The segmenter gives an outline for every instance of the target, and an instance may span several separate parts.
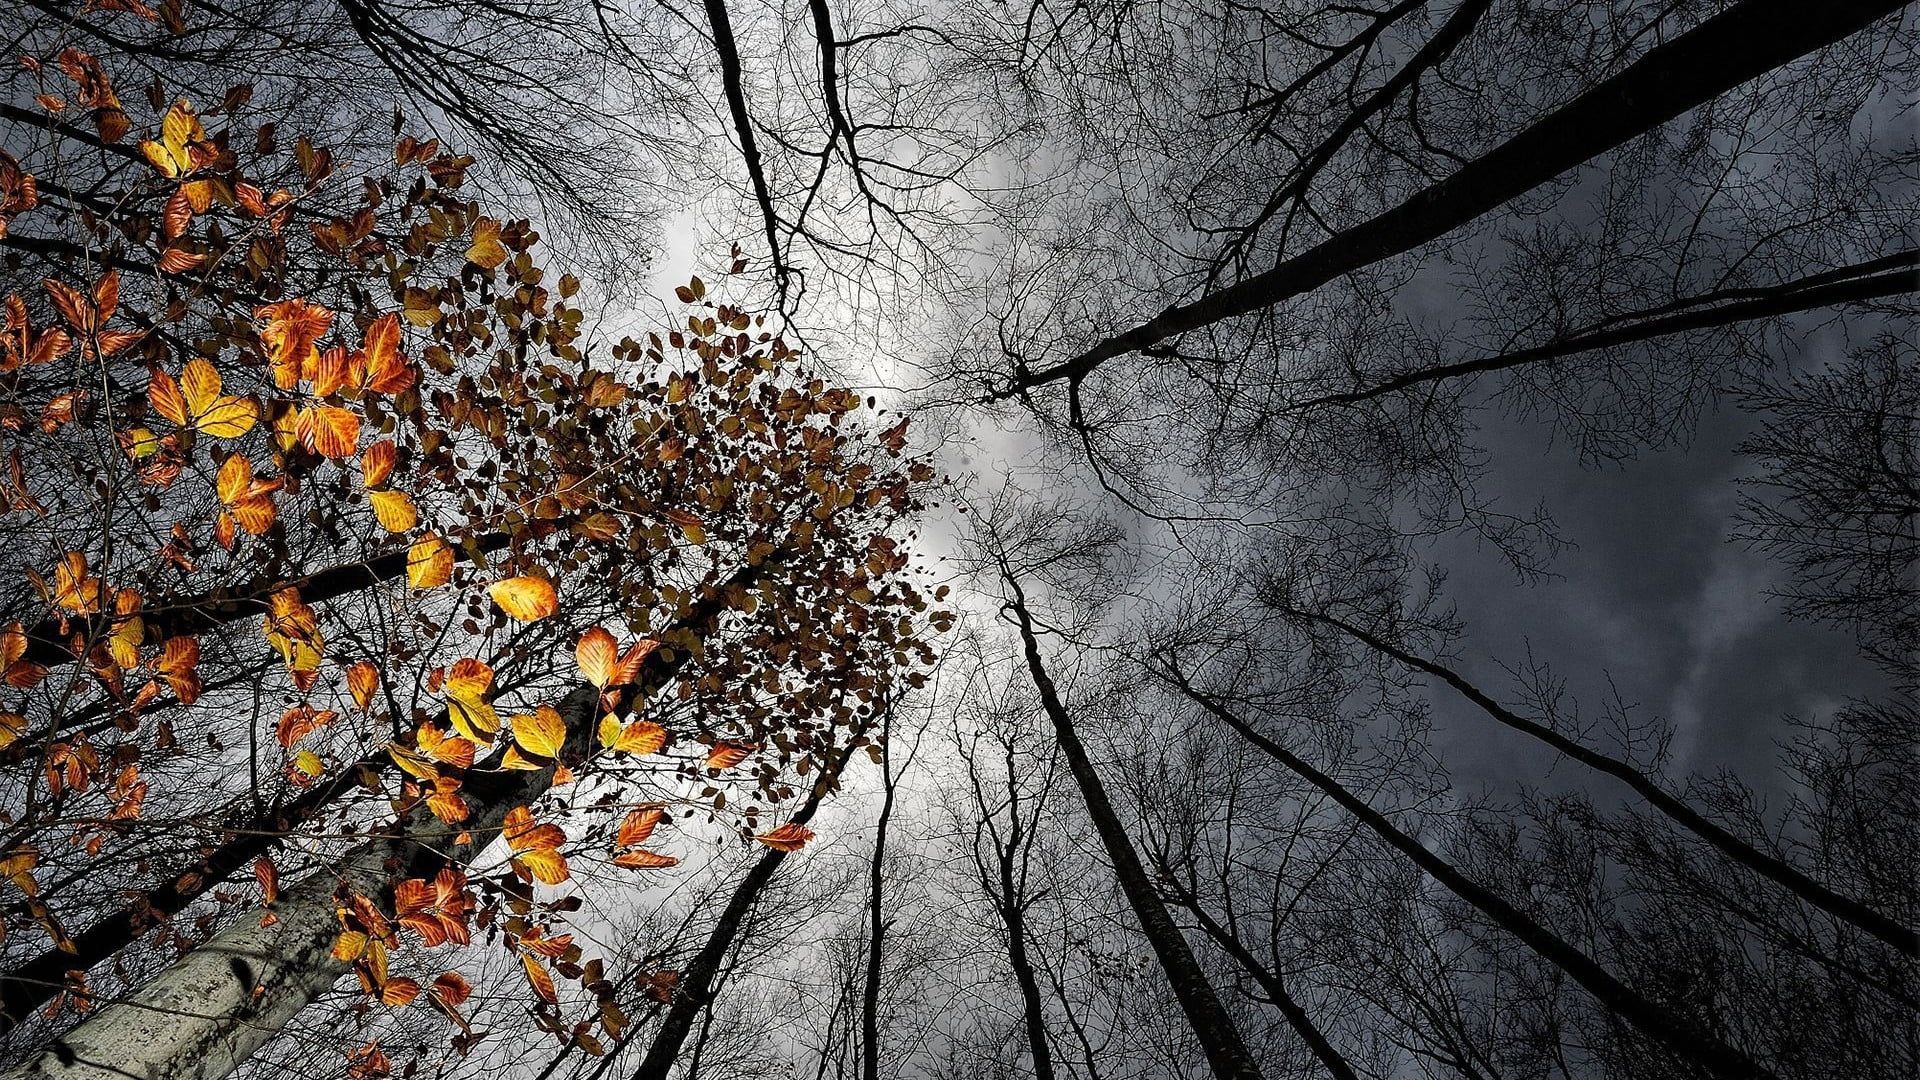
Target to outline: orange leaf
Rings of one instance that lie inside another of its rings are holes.
[[[360,421],[356,414],[346,409],[332,406],[318,405],[304,410],[301,416],[300,433],[302,441],[316,453],[329,458],[344,458],[353,454],[357,448]]]
[[[275,902],[279,894],[277,870],[269,858],[261,855],[254,863],[253,870],[262,890],[262,903],[271,904]]]
[[[549,1005],[558,1005],[556,988],[552,977],[533,956],[523,954],[521,958],[529,982],[539,999]]]
[[[400,394],[414,383],[415,373],[398,348],[401,335],[399,319],[396,313],[388,313],[373,321],[367,328],[363,352],[365,369],[365,388],[379,393]]]
[[[488,588],[488,594],[510,617],[523,622],[537,621],[554,614],[558,607],[557,595],[551,582],[541,577],[524,576],[496,582]]]
[[[421,988],[415,980],[403,977],[397,977],[388,980],[381,988],[380,998],[383,1004],[395,1008],[403,1007],[411,1002],[418,994]]]
[[[614,686],[632,683],[638,678],[641,668],[646,658],[661,646],[661,642],[651,639],[643,639],[630,646],[622,656],[613,682]]]
[[[680,860],[675,856],[667,855],[643,849],[637,849],[616,854],[613,860],[614,864],[623,868],[638,869],[658,869],[676,866]]]
[[[584,677],[596,687],[605,688],[613,681],[618,667],[618,648],[612,634],[601,626],[594,626],[583,635],[576,647],[576,661]]]
[[[379,684],[379,673],[377,667],[370,662],[360,661],[349,666],[346,671],[348,688],[357,706],[363,710],[367,709]]]
[[[708,768],[717,769],[730,768],[742,762],[757,749],[758,745],[733,742],[722,742],[715,745],[709,752],[706,763]]]
[[[363,481],[365,487],[371,489],[380,487],[387,481],[395,465],[397,457],[397,448],[392,440],[381,440],[366,447],[362,459]]]
[[[435,979],[430,991],[437,1000],[450,1007],[456,1007],[464,1003],[471,994],[471,985],[458,973],[449,971],[442,974]]]
[[[754,838],[764,845],[775,850],[790,853],[799,851],[815,835],[810,829],[796,822],[788,822],[768,832],[758,835]]]
[[[294,389],[302,379],[312,379],[317,358],[316,344],[329,328],[334,317],[330,310],[299,299],[290,299],[256,309],[255,316],[267,322],[259,333],[268,358],[273,365],[276,385],[283,389]]]
[[[616,847],[623,849],[635,847],[647,841],[657,826],[665,819],[665,809],[659,806],[645,806],[631,811],[622,821],[617,832]]]

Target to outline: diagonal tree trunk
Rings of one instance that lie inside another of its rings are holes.
[[[1020,369],[996,397],[1006,399],[1055,381],[1078,382],[1105,361],[1222,320],[1275,305],[1349,273],[1438,238],[1575,167],[1762,74],[1856,33],[1906,6],[1906,0],[1744,0],[1648,52],[1637,61],[1447,177],[1378,216],[1334,234],[1316,246],[1232,286],[1166,310],[1151,319],[1099,341],[1082,353],[1041,369]]]
[[[376,557],[352,561],[293,578],[266,579],[198,595],[153,600],[140,613],[146,630],[164,637],[205,632],[247,616],[265,614],[269,596],[291,587],[309,604],[331,600],[402,576],[406,571],[410,549],[402,548]],[[76,635],[89,642],[110,627],[110,618],[97,616],[91,619],[46,619],[27,629],[28,647],[22,660],[51,667],[76,660],[71,644]],[[506,548],[513,541],[509,532],[487,533],[453,546],[455,560],[465,561]]]
[[[1489,889],[1477,883],[1401,829],[1349,789],[1261,733],[1215,699],[1195,689],[1176,667],[1168,671],[1154,671],[1176,690],[1323,793],[1463,901],[1567,975],[1607,1008],[1677,1056],[1725,1080],[1773,1080],[1773,1073],[1725,1040],[1641,995],[1580,950]]]
[[[1214,1074],[1220,1080],[1258,1080],[1262,1073],[1181,933],[1168,914],[1142,864],[1043,663],[1023,592],[1014,576],[1003,568],[1004,578],[1014,596],[1008,607],[1016,617],[1030,674],[1088,810],[1089,816],[1110,860],[1123,891],[1205,1053]]]
[[[462,790],[472,810],[469,820],[451,827],[418,809],[391,834],[356,847],[334,869],[315,874],[286,891],[272,909],[277,919],[268,926],[249,913],[152,979],[126,999],[107,1006],[0,1078],[4,1080],[123,1080],[130,1073],[156,1080],[218,1080],[271,1039],[284,1025],[350,969],[329,951],[339,931],[335,895],[342,885],[368,897],[384,897],[398,878],[426,876],[442,865],[468,863],[494,839],[508,810],[535,800],[552,785],[552,767],[536,771],[472,772]],[[569,743],[590,741],[598,715],[598,689],[582,683],[559,704]],[[681,625],[705,629],[727,609],[727,592],[753,583],[765,564],[744,566],[691,610]],[[689,658],[683,650],[659,650],[649,655],[638,683],[641,698],[664,685]]]
[[[746,920],[762,894],[790,853],[771,848],[755,862],[734,890],[706,940],[681,977],[675,989],[675,999],[631,1080],[665,1080],[675,1065],[696,1019],[710,1007],[716,995],[715,981]],[[789,820],[803,824],[808,823],[831,790],[856,750],[857,731],[846,748],[825,767],[807,799]]]
[[[1540,741],[1572,759],[1619,780],[1678,825],[1694,833],[1722,855],[1780,885],[1800,899],[1883,940],[1908,956],[1920,955],[1920,934],[1860,902],[1829,889],[1784,861],[1759,850],[1712,821],[1663,788],[1659,783],[1627,762],[1595,751],[1545,726],[1513,713],[1449,668],[1408,652],[1337,617],[1285,608],[1288,615],[1331,626],[1401,664],[1441,679],[1497,722]]]
[[[1293,408],[1302,410],[1321,406],[1356,404],[1416,385],[1553,361],[1591,351],[1644,341],[1670,334],[1792,314],[1832,306],[1920,292],[1920,250],[1911,250],[1764,288],[1730,290],[1689,297],[1648,310],[1625,313],[1561,335],[1541,345],[1405,372],[1355,390],[1327,395],[1300,402]]]

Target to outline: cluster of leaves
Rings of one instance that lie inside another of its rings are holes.
[[[103,64],[69,46],[44,61],[42,168],[0,158],[0,214],[10,249],[35,253],[54,273],[13,272],[0,365],[0,450],[8,464],[1,528],[25,573],[1,590],[0,751],[29,778],[9,788],[0,853],[11,905],[61,949],[108,898],[161,876],[198,898],[215,841],[243,821],[308,838],[320,850],[429,819],[459,831],[485,817],[510,854],[496,877],[451,864],[398,882],[391,900],[343,891],[336,953],[388,1007],[426,999],[472,1040],[465,979],[426,954],[489,933],[521,958],[543,1025],[583,1046],[626,1025],[613,984],[561,926],[578,896],[542,900],[535,890],[582,885],[569,852],[604,851],[594,864],[650,872],[678,864],[654,835],[675,813],[723,818],[770,849],[797,850],[812,833],[766,820],[830,754],[860,747],[886,700],[933,659],[926,637],[949,620],[914,586],[901,532],[933,470],[905,453],[905,424],[868,425],[860,396],[807,375],[793,349],[759,320],[688,283],[686,325],[617,344],[597,367],[583,338],[578,281],[537,266],[531,226],[489,217],[459,193],[470,159],[403,137],[390,164],[352,178],[307,137],[281,152],[272,123],[244,126],[245,87],[206,111],[152,90],[152,136],[126,146],[142,122],[118,98]],[[556,974],[587,989],[591,1019],[564,1023]],[[252,862],[261,899],[277,902],[282,868],[268,856]],[[584,724],[554,705],[569,686],[591,691]],[[537,778],[523,803],[499,806],[502,777]],[[76,851],[50,841],[81,820],[86,840]],[[444,968],[431,978],[395,971],[396,958]],[[475,854],[496,835],[491,826],[457,840]],[[76,968],[68,1001],[87,1004],[85,973]],[[672,973],[657,971],[639,984],[669,994]],[[90,110],[91,131],[69,125],[74,108]],[[164,863],[170,837],[186,868]]]

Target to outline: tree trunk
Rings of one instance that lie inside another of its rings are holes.
[[[442,865],[467,863],[493,840],[508,810],[534,801],[551,786],[553,769],[471,773],[462,791],[473,811],[468,821],[449,827],[420,809],[392,835],[365,843],[344,856],[336,869],[315,874],[288,890],[272,908],[277,920],[266,926],[249,913],[159,974],[126,999],[107,1006],[3,1076],[1,1080],[123,1080],[129,1072],[153,1080],[218,1080],[271,1039],[288,1021],[350,969],[329,952],[339,932],[335,894],[343,883],[361,895],[384,898],[397,878],[426,876]],[[600,691],[583,683],[560,702],[569,744],[593,739]],[[762,565],[740,568],[709,597],[694,605],[680,625],[704,629],[727,608],[726,593],[758,579]],[[659,650],[648,656],[635,693],[642,697],[664,685],[689,658],[683,650]],[[473,834],[468,844],[454,842],[462,831]]]
[[[1103,340],[1078,355],[1038,370],[1020,369],[998,397],[1011,397],[1053,381],[1077,382],[1103,362],[1182,333],[1283,302],[1349,273],[1439,238],[1566,171],[1775,68],[1845,38],[1905,6],[1907,0],[1745,0],[1647,52],[1639,60],[1452,174],[1378,216],[1332,235],[1314,247],[1244,281],[1194,301],[1173,306],[1145,322]]]
[[[1722,855],[1780,885],[1800,899],[1883,940],[1908,956],[1920,955],[1920,934],[1862,903],[1825,887],[1789,864],[1747,844],[1664,789],[1655,780],[1626,762],[1591,749],[1551,729],[1522,717],[1505,708],[1449,668],[1396,647],[1382,639],[1333,616],[1285,609],[1286,614],[1329,625],[1404,665],[1441,679],[1500,724],[1535,738],[1576,761],[1619,780],[1678,825],[1694,833]]]
[[[1194,914],[1202,930],[1258,982],[1271,1001],[1335,1080],[1358,1080],[1351,1067],[1289,991],[1277,973],[1260,962],[1235,934],[1212,917],[1189,890],[1183,898],[1185,907]]]
[[[1359,403],[1414,385],[1557,360],[1586,352],[1629,344],[1689,330],[1717,327],[1883,297],[1920,292],[1920,250],[1910,250],[1763,288],[1730,290],[1689,297],[1648,310],[1625,313],[1561,335],[1541,345],[1402,373],[1361,389],[1319,397],[1298,403],[1296,409]]]
[[[551,783],[551,768],[535,773],[475,774],[466,791],[481,796],[469,821],[449,826],[421,810],[394,835],[356,847],[332,869],[311,876],[286,892],[272,909],[276,919],[271,925],[249,912],[118,1003],[107,1006],[6,1074],[7,1080],[122,1080],[130,1074],[155,1080],[217,1080],[239,1065],[351,968],[330,953],[340,930],[335,893],[343,886],[368,897],[384,897],[397,877],[429,875],[445,862],[466,862],[493,841],[508,810],[537,798]],[[597,710],[597,688],[587,686],[570,694],[561,707],[571,736],[590,733]],[[455,843],[459,833],[472,832],[469,843]]]
[[[708,1008],[714,998],[714,981],[755,903],[788,856],[787,852],[770,849],[753,865],[734,890],[713,929],[678,982],[673,1003],[631,1080],[667,1080],[696,1018]],[[809,821],[832,788],[856,749],[852,743],[857,734],[849,739],[849,746],[825,769],[807,799],[789,820],[804,824]]]
[[[1222,1080],[1257,1080],[1262,1074],[1177,926],[1169,916],[1138,857],[1042,661],[1023,591],[1010,572],[1004,577],[1015,597],[1008,606],[1017,619],[1029,671],[1098,834],[1126,897],[1204,1051],[1215,1076]]]
[[[888,924],[884,916],[884,860],[889,824],[895,800],[896,782],[893,771],[891,732],[892,710],[889,706],[883,721],[882,733],[883,751],[882,770],[883,800],[878,817],[870,871],[868,945],[863,985],[861,1024],[863,1080],[879,1080],[879,1004],[883,970],[884,940]]]
[[[1773,1080],[1774,1075],[1740,1050],[1697,1025],[1676,1016],[1618,980],[1602,966],[1501,897],[1477,883],[1403,831],[1344,786],[1257,731],[1213,699],[1195,690],[1177,670],[1163,674],[1180,692],[1330,798],[1462,900],[1573,979],[1603,1005],[1675,1054],[1726,1080]]]

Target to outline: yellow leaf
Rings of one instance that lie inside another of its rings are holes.
[[[476,221],[473,231],[473,240],[465,256],[470,262],[489,270],[496,268],[507,260],[509,253],[500,240],[501,223],[495,219],[483,217]]]
[[[514,717],[512,724],[514,740],[526,751],[541,758],[556,758],[564,743],[566,734],[564,719],[552,706],[543,705],[534,713]]]
[[[419,779],[431,781],[438,775],[438,770],[427,758],[397,743],[389,743],[388,753],[402,770]]]
[[[309,750],[303,750],[294,757],[294,766],[301,772],[309,777],[319,777],[324,771],[324,764],[317,754]]]
[[[659,725],[648,721],[634,721],[623,726],[615,717],[610,714],[601,719],[598,734],[603,744],[617,751],[635,754],[655,754],[664,746],[667,734],[665,729]]]
[[[404,491],[384,490],[371,492],[369,498],[377,520],[390,533],[403,533],[418,525],[418,512],[410,496]]]
[[[465,737],[477,743],[490,743],[500,727],[499,717],[492,705],[481,701],[450,698],[448,704],[449,718],[457,730]]]
[[[409,584],[416,589],[434,588],[444,584],[450,579],[454,560],[453,550],[447,542],[435,533],[428,533],[415,542],[409,550],[407,570]]]
[[[493,583],[488,590],[489,595],[510,617],[523,622],[537,621],[554,614],[558,606],[556,594],[552,583],[541,577],[524,576]]]
[[[547,885],[557,885],[565,883],[571,877],[566,859],[555,850],[542,848],[525,851],[517,855],[513,861],[524,867],[534,880]]]
[[[17,740],[24,731],[27,725],[27,719],[20,714],[0,712],[0,749],[7,747]]]

